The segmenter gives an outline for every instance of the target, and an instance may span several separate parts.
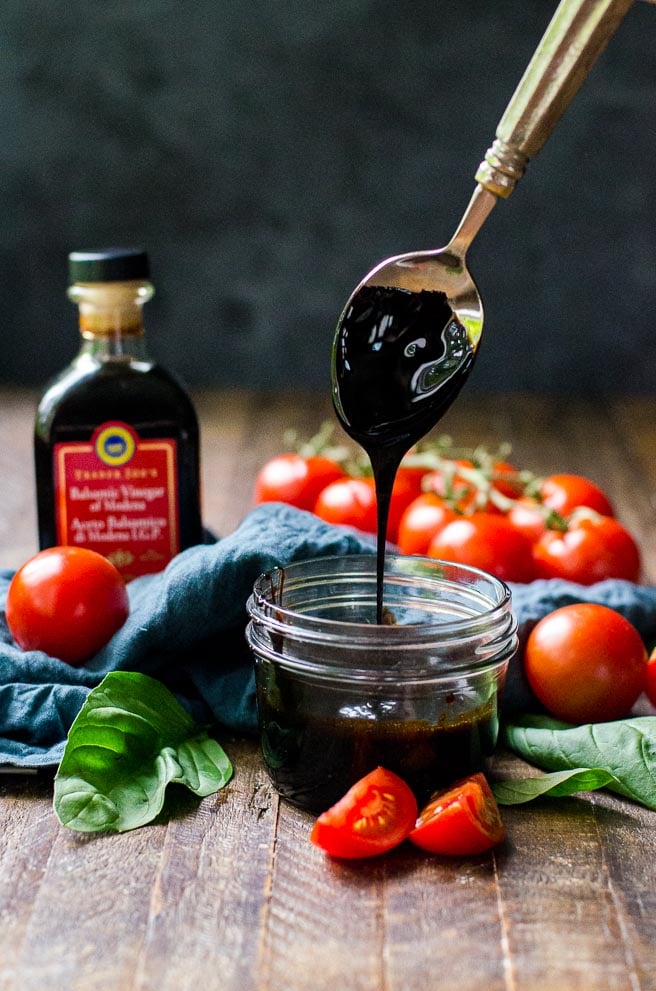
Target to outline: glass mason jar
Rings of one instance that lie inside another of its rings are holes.
[[[477,569],[420,557],[387,554],[384,585],[385,623],[376,625],[376,557],[367,554],[310,560],[260,575],[249,598],[247,638],[255,659],[259,729],[262,752],[271,779],[283,798],[318,813],[333,804],[362,776],[380,765],[404,777],[422,803],[436,788],[483,769],[497,742],[500,698],[509,661],[517,647],[517,622],[512,612],[510,590],[502,581]]]

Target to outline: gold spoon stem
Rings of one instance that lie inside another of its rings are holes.
[[[465,258],[467,250],[498,201],[498,197],[481,185],[477,185],[459,224],[445,251],[450,252],[461,259]]]
[[[540,150],[631,6],[634,0],[561,0],[497,128],[495,141],[487,152],[475,176],[478,183],[497,196],[507,198],[523,175],[528,161]]]

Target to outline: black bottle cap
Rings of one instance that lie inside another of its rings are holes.
[[[71,282],[104,282],[149,279],[149,265],[147,253],[143,249],[133,248],[107,248],[87,251],[74,251],[69,254],[69,278]]]

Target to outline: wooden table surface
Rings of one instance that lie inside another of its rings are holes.
[[[463,860],[436,859],[405,847],[377,860],[348,864],[329,861],[307,841],[313,818],[277,799],[253,741],[224,738],[236,774],[227,789],[201,801],[182,791],[172,791],[164,819],[123,835],[82,836],[60,827],[51,810],[51,781],[13,775],[0,780],[0,991],[131,991],[343,989],[347,991],[408,991],[413,988],[467,991],[576,991],[656,989],[656,814],[604,793],[504,809],[508,841],[491,854]],[[538,472],[572,471],[592,476],[609,491],[624,522],[638,538],[644,553],[644,581],[656,582],[656,401],[646,397],[596,404],[524,397],[484,399],[464,393],[441,427],[461,444],[512,442],[514,462]],[[227,394],[197,396],[203,431],[205,520],[220,533],[230,532],[248,510],[255,472],[268,456],[281,450],[284,429],[314,430],[330,413],[327,396],[274,397]],[[12,568],[36,551],[31,442],[33,395],[7,390],[0,392],[0,565]],[[520,762],[500,753],[504,769],[523,771]]]

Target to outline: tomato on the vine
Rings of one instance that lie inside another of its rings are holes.
[[[517,467],[505,461],[498,461],[493,464],[492,482],[494,487],[502,494],[511,499],[516,499],[522,494],[524,486]]]
[[[367,479],[346,477],[331,483],[320,492],[313,509],[314,513],[329,524],[351,526],[369,533],[375,533],[377,526],[377,504],[374,489],[371,483]]]
[[[385,852],[400,844],[409,834],[415,825],[418,809],[415,797],[409,786],[398,776],[382,767],[378,767],[353,785],[339,801],[316,820],[310,836],[311,841],[331,856],[342,858],[357,858],[374,856]]]
[[[522,497],[514,501],[507,514],[508,519],[514,528],[520,532],[532,543],[538,540],[547,529],[547,517],[548,513],[542,505],[530,497]]]
[[[505,516],[479,512],[453,520],[441,529],[431,541],[428,551],[428,556],[479,568],[492,574],[505,581],[528,582],[534,578],[534,569],[531,544],[527,538],[516,530]]]
[[[426,473],[423,484],[424,490],[432,492],[444,498],[448,498],[455,507],[456,503],[462,509],[468,508],[475,490],[474,485],[461,474],[462,470],[466,472],[475,469],[472,460],[461,458],[459,459],[445,459],[442,467],[433,469]]]
[[[396,473],[394,486],[398,488],[400,493],[406,501],[406,505],[422,493],[424,480],[427,472],[425,467],[419,467],[411,465],[407,465],[402,462]]]
[[[585,585],[612,578],[636,582],[639,578],[641,565],[639,548],[631,535],[615,518],[590,513],[582,515],[574,514],[567,522],[567,531],[547,530],[533,546],[536,577],[545,578],[560,578]]]
[[[457,513],[447,505],[443,499],[434,492],[424,492],[412,501],[403,514],[399,523],[397,541],[400,551],[405,554],[416,555],[427,555],[432,538],[450,522],[458,518]]]
[[[577,724],[615,720],[625,717],[645,687],[647,668],[647,652],[641,637],[635,627],[619,613],[602,604],[577,603],[559,608],[543,617],[529,634],[525,648],[524,669],[530,686],[538,700],[558,719]]]
[[[109,560],[92,550],[70,546],[57,546],[40,552],[25,563],[13,576],[7,593],[6,612],[7,625],[16,643],[24,650],[41,650],[72,665],[79,665],[88,660],[104,646],[124,623],[129,613],[129,602],[124,578]]]
[[[319,493],[330,483],[344,477],[345,473],[337,462],[322,455],[315,455],[304,457],[296,453],[283,453],[269,460],[259,471],[255,481],[254,498],[255,504],[274,501],[280,501],[302,509],[312,511]]]
[[[505,498],[517,498],[521,493],[521,485],[518,470],[506,461],[497,461],[488,466],[478,466],[470,459],[458,459],[447,463],[447,467],[428,472],[424,480],[423,488],[443,497],[455,509],[462,513],[476,510],[497,513],[502,512],[494,500],[495,493]]]
[[[495,455],[481,448],[456,452],[444,439],[436,445],[420,445],[403,459],[397,471],[390,500],[386,539],[396,544],[403,554],[432,556],[482,568],[509,582],[529,582],[536,578],[560,578],[587,585],[612,577],[637,582],[640,576],[640,553],[633,536],[614,517],[613,507],[606,493],[586,476],[558,472],[541,480],[505,461],[502,447]],[[281,501],[313,512],[328,523],[354,527],[372,535],[378,532],[378,511],[374,482],[361,462],[349,459],[346,448],[325,446],[329,431],[324,428],[296,453],[281,454],[267,462],[257,475],[254,502]]]
[[[561,473],[549,476],[543,480],[540,486],[540,497],[543,504],[563,516],[568,516],[576,509],[580,507],[587,507],[604,516],[614,516],[614,510],[610,500],[604,491],[595,483],[586,477],[574,474]]]
[[[388,540],[396,543],[398,539],[399,525],[404,512],[408,506],[421,492],[422,479],[424,474],[424,469],[407,468],[402,465],[398,470],[394,480],[390,502],[386,535]],[[368,475],[364,480],[375,491],[374,479]]]
[[[408,839],[417,846],[432,853],[454,856],[463,856],[479,854],[500,843],[504,839],[505,831],[496,800],[484,775],[478,772],[446,789],[435,793],[419,814],[416,825]]]

